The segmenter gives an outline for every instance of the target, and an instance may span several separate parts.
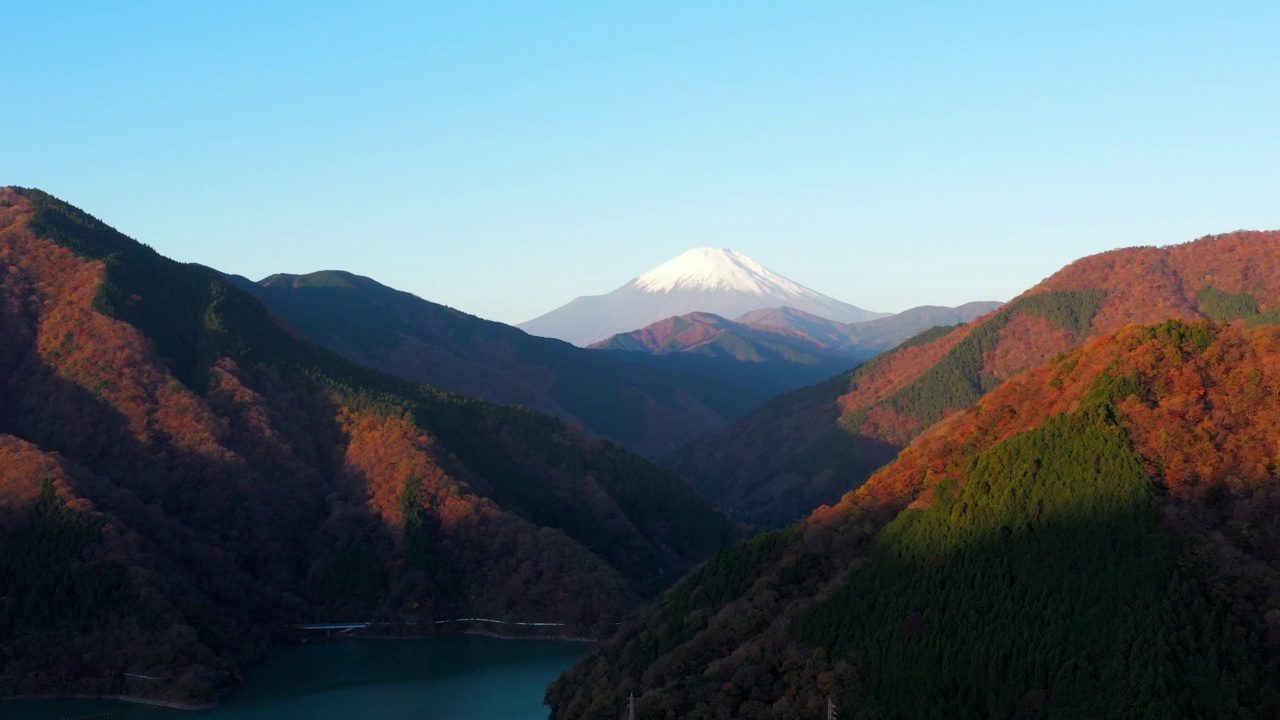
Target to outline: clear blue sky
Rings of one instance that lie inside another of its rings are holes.
[[[814,289],[876,311],[1012,297],[1076,257],[1120,246],[1175,243],[1216,232],[1280,227],[1280,2],[744,2],[280,3],[162,2],[24,2],[5,8],[1,183],[40,187],[82,207],[172,257],[252,277],[339,267],[485,317],[510,322],[526,321],[579,295],[606,292],[691,246],[731,247]]]

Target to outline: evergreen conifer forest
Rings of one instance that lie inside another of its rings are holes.
[[[203,702],[237,683],[302,623],[359,621],[371,633],[431,636],[462,616],[538,624],[602,639],[545,696],[555,718],[612,718],[634,695],[638,715],[667,718],[808,717],[832,707],[843,717],[1274,717],[1280,710],[1275,654],[1280,647],[1279,494],[1274,491],[1280,384],[1280,282],[1257,282],[1258,269],[1280,265],[1277,233],[1235,233],[1162,249],[1137,248],[1082,259],[998,310],[967,324],[934,328],[829,381],[771,399],[735,425],[668,458],[670,470],[546,414],[474,400],[351,363],[299,337],[238,284],[208,267],[172,262],[72,206],[37,190],[6,189],[3,207],[3,413],[0,417],[0,677],[8,694],[130,695],[174,702]],[[1200,290],[1172,297],[1135,294],[1134,280]]]

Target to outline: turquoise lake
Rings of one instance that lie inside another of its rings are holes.
[[[248,676],[245,685],[224,696],[218,708],[204,711],[178,711],[112,701],[77,700],[0,702],[0,716],[10,720],[61,720],[91,716],[105,720],[162,717],[189,720],[258,720],[279,719],[332,720],[358,718],[384,718],[390,720],[546,720],[549,709],[541,703],[546,686],[586,654],[587,643],[533,640],[502,640],[471,635],[424,640],[346,640],[305,644],[286,648]]]

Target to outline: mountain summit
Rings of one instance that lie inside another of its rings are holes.
[[[669,292],[676,289],[731,290],[781,299],[802,298],[825,298],[777,274],[742,253],[731,249],[694,248],[634,279],[629,285],[651,292]]]
[[[783,306],[796,308],[815,315],[844,323],[870,320],[886,315],[861,309],[804,287],[772,271],[742,253],[730,249],[694,248],[635,278],[625,285],[605,295],[578,297],[566,305],[518,326],[531,334],[557,338],[581,345],[640,328],[669,317],[695,312],[707,312],[726,317],[734,317],[755,310]]]

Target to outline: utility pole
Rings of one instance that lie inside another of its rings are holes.
[[[828,697],[827,712],[827,720],[837,720],[837,714],[835,705],[833,700],[831,696]]]
[[[634,693],[632,692],[629,696],[629,701],[628,720],[635,720],[635,702]]]

